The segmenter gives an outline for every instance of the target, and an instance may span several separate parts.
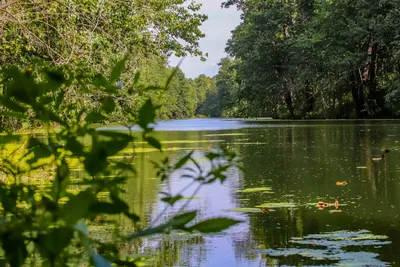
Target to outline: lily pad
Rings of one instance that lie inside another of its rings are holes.
[[[296,255],[316,261],[335,261],[338,262],[332,265],[336,266],[388,266],[388,263],[381,261],[377,258],[379,254],[366,251],[362,251],[365,246],[372,246],[376,247],[391,244],[391,241],[387,241],[388,237],[383,235],[375,235],[366,230],[362,230],[358,231],[341,231],[319,234],[313,234],[303,237],[299,237],[291,238],[290,242],[296,244],[297,248],[265,249],[256,250],[254,251],[269,255],[271,257],[283,257],[294,256]],[[359,247],[361,251],[347,251],[346,247]],[[311,246],[314,246],[318,248],[313,249]],[[325,246],[325,249],[320,248]],[[302,245],[307,246],[303,248]]]
[[[266,203],[256,206],[256,208],[292,208],[297,207],[297,204],[295,203],[291,203],[285,202],[279,203],[279,202],[277,203]]]
[[[270,191],[273,189],[270,187],[257,187],[255,188],[249,188],[238,190],[235,192],[244,193],[261,192],[274,193]]]
[[[240,208],[237,208],[229,209],[229,211],[241,212],[245,212],[254,213],[261,212],[260,208],[249,208],[244,207]]]

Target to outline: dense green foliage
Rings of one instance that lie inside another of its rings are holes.
[[[21,140],[22,136],[11,132],[1,138],[9,141],[0,147],[0,173],[2,180],[0,184],[0,252],[2,265],[15,267],[28,265],[37,266],[76,266],[82,262],[95,266],[136,266],[141,259],[120,254],[120,245],[145,236],[178,230],[191,232],[196,231],[204,233],[221,231],[239,221],[227,218],[214,218],[203,221],[195,220],[197,211],[187,211],[185,208],[190,200],[171,216],[166,214],[167,209],[144,229],[136,228],[136,232],[126,235],[118,231],[118,219],[114,222],[117,227],[112,240],[107,241],[96,239],[88,232],[87,225],[99,221],[112,220],[112,216],[126,216],[134,226],[141,219],[123,198],[123,186],[127,180],[135,175],[136,171],[132,163],[136,141],[143,141],[148,145],[161,151],[162,147],[159,141],[153,137],[151,125],[155,122],[157,109],[150,98],[137,111],[128,109],[124,111],[127,118],[126,132],[118,132],[98,130],[90,126],[93,122],[107,120],[117,106],[120,88],[114,84],[122,72],[125,60],[117,63],[109,76],[99,75],[87,76],[71,71],[68,66],[23,70],[13,67],[3,69],[1,86],[3,91],[0,101],[4,116],[13,117],[21,121],[34,120],[47,127],[47,135],[42,138],[31,136],[25,143],[10,151],[6,147]],[[200,187],[217,181],[224,182],[227,170],[234,166],[240,167],[235,154],[224,149],[203,154],[207,160],[207,168],[202,168],[190,152],[173,164],[166,158],[155,166],[162,181],[167,180],[173,173],[180,172],[182,179],[190,179],[196,193]],[[74,87],[78,94],[102,95],[100,108],[96,107],[72,105],[67,96],[70,87]],[[164,191],[162,201],[171,206],[183,198],[184,190],[175,195]],[[131,126],[138,124],[143,130],[138,138],[131,132]],[[124,162],[113,157],[124,151],[132,156]],[[73,177],[73,169],[79,168],[84,173],[82,178]],[[48,182],[47,188],[43,183],[29,183],[35,180],[35,175]],[[163,88],[164,92],[170,84],[172,76]],[[54,123],[59,124],[58,128],[53,127]],[[135,84],[141,82],[135,78]],[[134,89],[127,93],[134,94]]]
[[[127,122],[125,112],[130,109],[136,112],[148,97],[152,98],[156,105],[163,106],[158,114],[159,119],[195,117],[201,109],[201,102],[209,89],[206,85],[197,87],[197,82],[186,78],[182,72],[168,66],[168,57],[173,54],[177,56],[194,55],[204,58],[207,54],[203,54],[199,49],[199,41],[204,35],[199,28],[208,16],[199,13],[200,4],[181,0],[119,1],[99,1],[95,0],[83,1],[23,1],[0,1],[0,69],[15,65],[24,68],[36,68],[42,65],[50,66],[54,64],[60,66],[67,64],[73,70],[87,76],[98,74],[108,75],[112,66],[128,54],[130,58],[125,61],[126,71],[113,82],[122,88],[112,97],[117,98],[115,112],[104,122]],[[76,85],[72,85],[66,93],[66,100],[74,107],[100,108],[105,96],[100,92],[93,93],[78,92]],[[18,120],[2,116],[0,120],[0,126],[14,129],[37,126],[39,121],[30,121],[24,125]],[[147,83],[158,87],[165,87],[165,79],[175,73],[165,95],[158,90],[151,90],[144,88]],[[65,118],[72,116],[62,111]],[[134,75],[140,71],[141,76],[138,84],[139,76]],[[135,94],[130,93],[134,89]]]
[[[219,94],[224,99],[220,108],[220,113],[229,116],[270,116],[278,118],[312,118],[316,117],[329,118],[355,118],[389,116],[398,116],[399,89],[400,16],[399,1],[373,0],[335,0],[331,1],[319,0],[290,0],[286,1],[266,0],[231,0],[224,3],[225,8],[234,5],[242,12],[242,22],[233,32],[232,38],[228,42],[226,50],[232,58],[221,60],[221,70],[216,79]]]

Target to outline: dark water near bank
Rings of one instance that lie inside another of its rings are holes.
[[[199,209],[199,218],[204,219],[219,216],[226,216],[243,220],[240,224],[218,235],[194,235],[175,234],[133,242],[124,247],[124,253],[148,255],[154,259],[148,262],[149,266],[395,266],[400,264],[400,121],[266,121],[215,120],[202,119],[158,123],[156,136],[164,141],[164,147],[173,159],[193,149],[197,151],[196,156],[202,161],[202,151],[217,149],[221,144],[240,153],[246,172],[230,171],[228,180],[223,184],[215,184],[201,188],[197,198],[193,199],[187,209]],[[164,204],[159,201],[159,191],[177,192],[188,183],[177,175],[169,181],[161,183],[152,172],[149,160],[162,159],[158,153],[142,151],[135,160],[141,176],[130,180],[128,186],[128,200],[135,210],[151,223],[164,208]],[[384,160],[372,163],[371,158],[384,148],[392,149]],[[319,201],[334,203],[336,199],[340,204],[338,208],[330,207],[319,209],[315,206]],[[246,192],[237,192],[237,189],[271,187],[270,191]],[[253,207],[268,202],[272,210],[262,213]],[[336,186],[337,181],[347,181],[347,186]],[[127,232],[131,227],[126,223]],[[161,221],[167,217],[162,215]]]

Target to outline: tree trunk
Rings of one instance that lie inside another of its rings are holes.
[[[360,118],[364,117],[365,113],[365,102],[363,89],[360,76],[358,72],[356,71],[351,71],[349,75],[349,82],[353,100],[356,116],[356,118]]]
[[[368,73],[367,82],[366,84],[368,88],[368,92],[369,96],[375,96],[377,88],[376,74],[377,66],[377,57],[378,43],[376,42],[369,48],[370,52],[369,54],[370,58],[368,66]]]
[[[287,107],[290,114],[290,118],[293,119],[294,119],[294,111],[292,99],[290,90],[289,90],[286,85],[285,96],[285,102]]]
[[[314,103],[315,99],[311,88],[310,82],[307,80],[305,81],[305,85],[306,103],[306,111],[307,113],[312,111],[314,107]]]

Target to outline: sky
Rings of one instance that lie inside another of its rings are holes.
[[[217,74],[219,68],[217,64],[219,63],[220,59],[226,57],[225,48],[227,40],[231,37],[231,31],[235,29],[240,24],[240,12],[236,10],[236,7],[232,7],[228,9],[221,9],[222,0],[198,0],[197,3],[201,3],[203,6],[199,12],[208,15],[208,19],[200,28],[206,36],[199,41],[201,51],[209,54],[206,61],[202,62],[199,58],[189,56],[185,57],[180,67],[188,78],[194,78],[202,74],[204,74],[211,77]],[[169,60],[170,66],[175,66],[179,63],[180,59],[173,56]]]

